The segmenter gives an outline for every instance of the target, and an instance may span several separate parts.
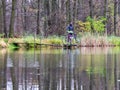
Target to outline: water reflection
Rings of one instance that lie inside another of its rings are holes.
[[[78,49],[71,50],[55,49],[43,49],[34,51],[22,51],[24,50],[15,51],[5,50],[7,49],[0,50],[0,90],[119,90],[120,84],[120,65],[119,67],[120,59],[119,61],[120,55],[120,50],[118,47],[117,49],[113,48],[80,48]]]

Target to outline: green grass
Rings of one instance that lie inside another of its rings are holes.
[[[41,39],[36,37],[35,39],[33,36],[25,36],[27,37],[19,38],[4,38],[3,40],[3,37],[0,41],[0,45],[1,47],[5,47],[4,44],[6,44],[8,48],[18,48],[22,47],[29,48],[34,48],[35,46],[35,44],[41,44],[39,43],[44,44],[49,44],[62,45],[63,43],[63,37],[52,36],[47,38],[43,38],[40,40]]]
[[[43,38],[41,41],[42,44],[49,44],[62,45],[63,43],[64,37],[60,36],[62,37],[54,36],[50,36],[47,38]]]
[[[36,37],[31,36],[27,36],[23,38],[23,42],[28,43],[40,43],[40,39]]]
[[[113,45],[120,46],[120,37],[110,36],[109,38],[108,36],[108,41]]]
[[[52,36],[54,37],[49,37],[48,40],[49,38],[49,43],[52,44],[62,45],[63,43],[62,37]]]

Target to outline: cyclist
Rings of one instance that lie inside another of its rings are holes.
[[[72,24],[70,23],[67,28],[67,32],[71,34],[73,34],[74,28]]]
[[[67,27],[67,32],[68,36],[66,37],[69,39],[67,39],[69,43],[71,35],[73,38],[74,36],[74,28],[71,22]]]

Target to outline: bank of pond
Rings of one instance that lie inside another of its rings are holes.
[[[20,48],[29,49],[34,48],[49,47],[55,47],[60,48],[65,47],[69,47],[69,46],[77,48],[75,47],[109,47],[120,46],[120,37],[112,36],[88,36],[78,37],[77,40],[73,40],[71,45],[69,42],[67,42],[64,36],[59,37],[55,36],[53,36],[46,38],[42,38],[30,36],[26,36],[28,37],[16,38],[0,38],[0,48]]]

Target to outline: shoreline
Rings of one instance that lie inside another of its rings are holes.
[[[0,45],[0,48],[11,48],[12,45],[12,48],[20,48],[29,49],[34,48],[38,49],[44,47],[48,47],[57,48],[61,48],[70,47],[74,48],[87,47],[118,47],[116,46],[120,47],[117,45],[89,45],[75,44],[70,45],[68,44],[62,44],[64,45],[58,44],[46,44],[40,43],[42,44],[38,43],[4,43],[4,45],[3,43],[1,47]]]
[[[108,39],[104,39],[103,37],[99,39],[100,38],[94,39],[96,38],[84,38],[84,37],[79,40],[81,41],[76,43],[75,41],[72,45],[71,45],[64,41],[64,38],[57,38],[59,37],[55,38],[46,38],[42,39],[36,38],[36,39],[32,37],[33,38],[0,38],[0,48],[21,48],[28,49],[35,48],[37,49],[43,47],[50,47],[55,48],[53,47],[58,48],[71,47],[75,48],[84,47],[113,47],[120,46],[120,42],[118,42],[120,41],[116,42],[115,41],[114,38],[110,41],[110,39],[108,42]],[[114,41],[115,43],[115,44],[114,45]]]

